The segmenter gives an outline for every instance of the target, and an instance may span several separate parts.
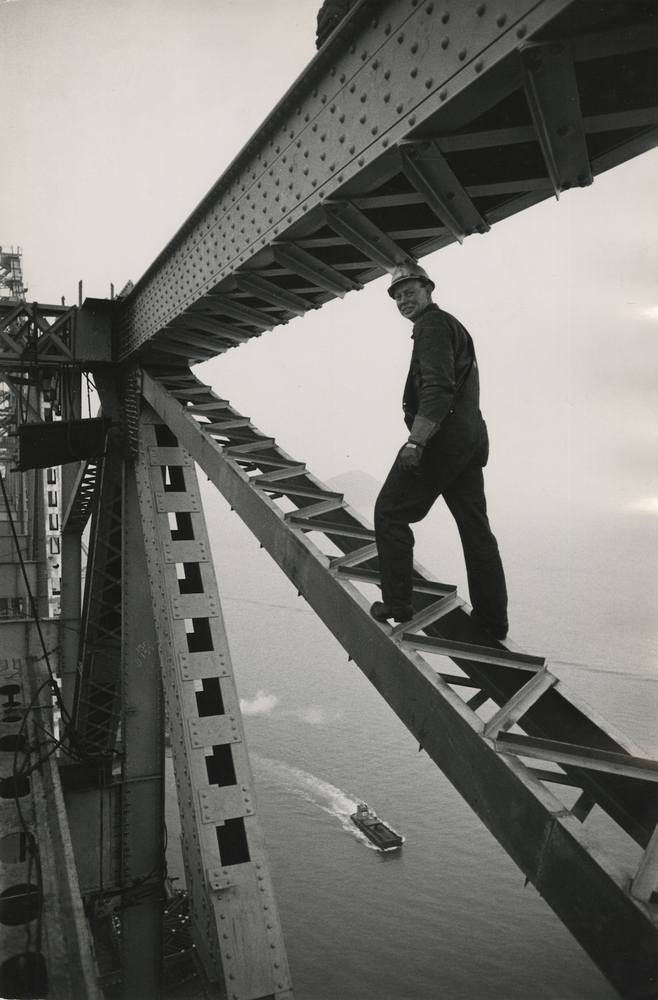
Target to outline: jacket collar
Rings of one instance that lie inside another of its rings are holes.
[[[425,308],[416,320],[413,325],[411,337],[413,339],[415,336],[417,325],[424,317],[424,316],[433,311],[441,313],[442,311],[439,306],[434,302],[430,302]]]

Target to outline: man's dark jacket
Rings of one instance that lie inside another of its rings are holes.
[[[479,409],[479,376],[472,339],[460,322],[432,302],[415,322],[412,335],[413,347],[410,369],[404,391],[403,404],[406,423],[411,432],[410,440],[425,446],[430,440],[432,454],[458,455],[467,458],[482,449],[482,464],[486,464],[488,445],[486,426]]]

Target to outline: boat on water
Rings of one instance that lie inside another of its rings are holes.
[[[401,847],[404,838],[386,824],[364,803],[360,803],[357,807],[357,811],[350,817],[353,823],[381,850],[389,850]]]

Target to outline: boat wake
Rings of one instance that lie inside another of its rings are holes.
[[[356,810],[358,801],[345,792],[333,785],[310,773],[279,760],[265,757],[252,751],[250,755],[254,768],[261,772],[265,778],[295,795],[313,804],[340,822],[344,830],[373,850],[378,850],[369,840],[352,822],[350,817]]]

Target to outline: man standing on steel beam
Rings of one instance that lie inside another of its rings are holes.
[[[372,604],[371,615],[379,621],[409,621],[412,617],[413,533],[409,524],[422,520],[441,494],[456,521],[464,552],[473,617],[486,627],[493,637],[504,640],[508,632],[506,583],[498,546],[488,522],[482,470],[488,459],[488,434],[479,407],[479,375],[472,339],[462,324],[431,301],[434,284],[422,267],[409,263],[395,269],[388,293],[394,299],[402,316],[414,323],[412,359],[403,397],[404,419],[411,435],[400,451],[378,497],[375,509],[375,527],[383,601]]]

